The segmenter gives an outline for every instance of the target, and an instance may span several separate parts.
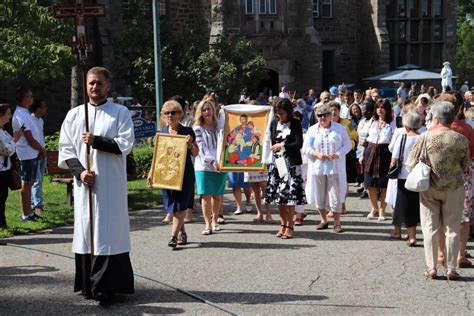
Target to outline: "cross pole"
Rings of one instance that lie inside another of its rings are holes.
[[[78,64],[82,70],[83,82],[83,95],[85,114],[85,132],[89,132],[88,102],[86,73],[90,63],[90,56],[93,50],[93,45],[88,42],[87,37],[87,30],[86,17],[98,17],[105,16],[105,9],[104,5],[86,4],[84,0],[70,0],[69,4],[57,5],[53,6],[54,14],[56,18],[75,18],[75,35],[72,40],[72,52],[77,55],[77,60]],[[92,191],[90,187],[88,190],[89,210],[90,241],[91,251],[91,268],[94,255],[94,243]],[[89,173],[91,171],[90,152],[90,147],[88,144],[87,147],[86,168]]]

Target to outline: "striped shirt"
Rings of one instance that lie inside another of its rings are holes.
[[[196,142],[199,148],[199,154],[195,160],[195,171],[215,171],[213,167],[212,168],[212,163],[216,160],[217,154],[218,135],[220,130],[216,127],[213,131],[202,126],[192,126],[196,136]]]

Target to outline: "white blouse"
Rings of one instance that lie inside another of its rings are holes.
[[[390,144],[391,139],[395,130],[396,130],[396,125],[395,120],[388,124],[371,119],[366,126],[367,141],[370,143],[379,144]]]
[[[5,171],[10,169],[11,167],[11,163],[9,157],[13,155],[15,152],[16,146],[11,135],[9,133],[2,129],[0,129],[0,171]],[[6,165],[5,163],[6,160]]]
[[[330,129],[321,128],[318,123],[309,128],[305,136],[305,141],[303,145],[303,152],[307,159],[308,163],[308,174],[319,175],[345,174],[345,164],[346,154],[351,150],[352,145],[345,127],[338,123],[332,121]],[[320,160],[312,156],[312,151],[320,152],[324,154],[334,153],[340,157],[336,160]]]
[[[416,135],[410,136],[407,135],[403,153],[403,158],[401,171],[398,178],[401,179],[406,179],[409,173],[408,162],[413,147],[417,141],[419,139],[420,135]],[[400,135],[394,145],[394,146],[392,154],[392,158],[399,158],[399,153],[402,139],[403,139],[402,135]]]

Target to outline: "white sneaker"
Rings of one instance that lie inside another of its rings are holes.
[[[212,228],[212,232],[219,231],[221,230],[219,226],[220,225],[213,225]]]
[[[379,216],[378,219],[378,221],[385,221],[386,220],[385,216]]]
[[[243,211],[241,209],[237,209],[234,213],[234,215],[239,215],[243,214]]]
[[[252,205],[248,205],[247,207],[246,205],[246,211],[247,213],[251,213],[252,211]]]

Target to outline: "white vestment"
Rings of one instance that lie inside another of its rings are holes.
[[[112,255],[130,252],[129,222],[127,198],[126,155],[131,152],[134,141],[134,130],[129,110],[123,106],[109,101],[99,106],[88,105],[90,131],[93,135],[113,139],[123,154],[116,154],[98,150],[91,148],[91,170],[96,173],[95,184],[92,190],[94,237],[94,255]],[[59,144],[59,155],[58,166],[68,170],[66,160],[76,157],[86,169],[86,145],[81,138],[85,130],[84,113],[84,106],[82,105],[69,111],[62,125]],[[73,253],[84,254],[90,253],[88,190],[85,185],[74,177],[74,235],[72,249]]]

